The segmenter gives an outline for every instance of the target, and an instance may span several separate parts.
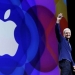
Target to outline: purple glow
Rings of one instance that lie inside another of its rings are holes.
[[[60,75],[59,71],[59,67],[57,66],[56,68],[51,71],[46,73],[37,71],[38,70],[34,69],[31,75]]]
[[[35,3],[34,0],[27,0],[29,4],[31,7],[36,5],[37,6],[38,5],[43,6],[50,10],[54,15],[55,13],[56,9],[55,11],[56,7],[55,9],[55,4],[54,0],[42,0],[44,1],[40,0],[35,0]]]

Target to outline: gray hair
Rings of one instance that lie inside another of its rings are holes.
[[[64,33],[67,31],[71,32],[72,31],[68,28],[66,28],[63,30],[63,34]]]

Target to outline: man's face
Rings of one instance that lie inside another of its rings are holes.
[[[68,39],[71,37],[71,31],[67,30],[64,32],[64,37]]]

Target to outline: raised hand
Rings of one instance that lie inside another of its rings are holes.
[[[57,19],[57,23],[59,23],[63,16],[61,12],[59,15],[58,13]]]

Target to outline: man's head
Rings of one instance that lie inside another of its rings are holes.
[[[65,28],[63,31],[63,36],[68,39],[71,37],[71,30],[69,28]]]

